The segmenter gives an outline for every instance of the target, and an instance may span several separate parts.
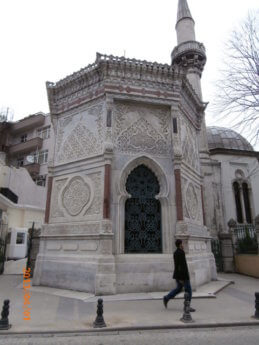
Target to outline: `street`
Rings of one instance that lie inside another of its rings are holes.
[[[179,330],[157,330],[149,331],[105,332],[104,334],[98,333],[78,334],[74,333],[49,335],[45,334],[28,336],[28,335],[0,335],[0,344],[3,345],[83,345],[130,345],[134,344],[149,345],[149,344],[156,345],[215,345],[223,344],[230,345],[258,345],[259,333],[259,329],[257,326],[251,327],[216,328],[206,328]]]

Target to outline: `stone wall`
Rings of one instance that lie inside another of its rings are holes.
[[[259,255],[239,254],[241,255],[235,255],[235,262],[236,272],[242,274],[248,275],[257,278],[259,278]]]

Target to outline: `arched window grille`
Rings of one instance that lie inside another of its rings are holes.
[[[133,170],[127,178],[126,189],[131,196],[126,202],[125,207],[125,253],[162,253],[161,213],[161,208],[160,201],[154,197],[159,194],[160,187],[156,176],[149,168],[144,165],[140,165]]]

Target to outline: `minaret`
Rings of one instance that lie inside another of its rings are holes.
[[[195,34],[195,23],[193,19],[188,5],[187,0],[178,0],[178,8],[176,28],[177,36],[177,45],[174,49],[171,55],[172,61],[172,65],[179,65],[187,69],[187,76],[194,89],[199,96],[202,101],[201,85],[200,80],[202,73],[206,60],[205,48],[203,44],[196,41]]]

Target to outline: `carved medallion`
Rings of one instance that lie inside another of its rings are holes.
[[[71,216],[75,216],[78,215],[89,201],[90,200],[91,192],[90,186],[84,181],[82,177],[78,176],[73,178],[72,178],[68,184],[63,191],[62,200],[63,205],[66,210]]]

